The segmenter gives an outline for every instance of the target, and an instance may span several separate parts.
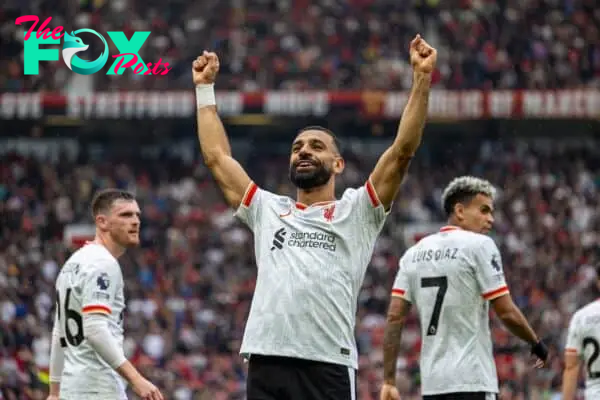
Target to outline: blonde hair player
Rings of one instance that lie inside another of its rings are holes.
[[[543,367],[548,355],[547,347],[538,338],[523,315],[514,303],[505,280],[500,253],[494,241],[487,235],[493,224],[495,188],[487,181],[473,176],[462,176],[451,181],[442,193],[442,205],[448,217],[448,224],[437,233],[427,236],[406,251],[399,263],[399,268],[393,287],[384,336],[384,381],[380,400],[399,400],[400,396],[396,386],[396,365],[404,322],[413,303],[418,310],[422,338],[420,364],[422,394],[424,400],[490,400],[497,397],[498,384],[489,325],[489,305],[511,332],[531,345],[532,354],[537,357],[536,367]]]

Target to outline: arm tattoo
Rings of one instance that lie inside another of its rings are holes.
[[[384,379],[386,383],[395,384],[396,376],[396,364],[400,349],[401,339],[404,322],[404,318],[396,316],[389,316],[384,333],[383,347],[384,359]]]

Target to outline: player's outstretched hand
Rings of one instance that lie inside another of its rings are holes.
[[[384,384],[381,390],[380,395],[380,400],[401,400],[399,392],[397,388],[393,385],[388,384]]]
[[[50,395],[45,399],[48,400],[59,400],[59,397],[54,395]]]
[[[435,70],[437,58],[437,51],[431,46],[418,34],[410,43],[410,59],[414,72],[431,73]]]
[[[133,390],[141,399],[146,400],[165,400],[158,388],[149,381],[142,377],[140,380],[132,384]]]
[[[219,60],[216,54],[217,53],[204,51],[202,55],[197,58],[193,63],[192,70],[193,78],[193,82],[195,85],[204,84],[211,84],[215,82],[216,76],[219,70]]]

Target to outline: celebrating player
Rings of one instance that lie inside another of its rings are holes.
[[[74,253],[62,268],[56,282],[56,308],[52,339],[50,366],[50,395],[47,400],[126,400],[125,381],[131,384],[135,393],[145,400],[163,400],[159,390],[141,375],[125,357],[123,349],[123,312],[125,307],[123,276],[117,259],[129,248],[139,244],[140,209],[133,195],[124,191],[109,189],[98,193],[91,204],[96,227],[95,239]]]
[[[600,399],[600,361],[598,360],[600,353],[600,302],[596,300],[577,311],[573,316],[570,323],[568,331],[565,353],[565,369],[563,373],[563,400],[574,400],[576,393],[581,361],[584,361],[585,371],[585,400]],[[600,290],[600,263],[596,268],[597,275],[599,280],[596,284]]]
[[[548,355],[547,347],[539,339],[513,301],[505,281],[500,253],[493,240],[486,235],[492,227],[495,189],[489,182],[475,177],[465,176],[453,180],[443,192],[442,201],[449,223],[437,233],[426,237],[407,250],[399,263],[399,268],[393,287],[384,336],[384,385],[381,391],[380,400],[399,400],[400,396],[396,387],[396,363],[399,352],[402,329],[412,303],[418,308],[422,337],[420,363],[423,400],[489,400],[495,398],[499,390],[489,325],[489,302],[506,327],[514,334],[530,344],[532,353],[538,357],[536,367],[543,367]]]
[[[334,134],[322,127],[307,127],[298,133],[291,146],[289,178],[297,188],[297,199],[276,195],[258,187],[231,154],[229,143],[215,106],[214,82],[219,68],[217,54],[205,52],[193,62],[193,81],[196,86],[198,134],[204,160],[220,186],[228,203],[237,210],[236,214],[254,233],[258,273],[256,287],[240,353],[249,360],[247,395],[248,400],[288,399],[311,400],[327,399],[348,400],[356,398],[357,350],[354,335],[357,298],[375,242],[410,163],[420,143],[426,117],[432,70],[435,66],[436,52],[418,35],[410,44],[410,58],[413,68],[413,87],[393,144],[382,155],[364,186],[358,189],[347,189],[339,201],[334,197],[335,176],[342,173],[344,165]]]

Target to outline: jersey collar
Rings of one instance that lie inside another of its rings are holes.
[[[295,204],[296,208],[300,210],[304,210],[310,207],[317,206],[321,206],[333,203],[336,201],[334,200],[330,201],[326,201],[320,202],[315,203],[310,206],[300,202],[295,202]]]
[[[457,226],[451,225],[447,225],[440,228],[440,232],[445,232],[457,230],[461,230],[461,228]]]

